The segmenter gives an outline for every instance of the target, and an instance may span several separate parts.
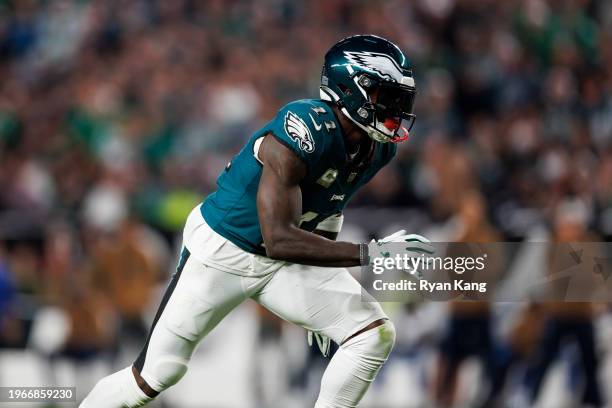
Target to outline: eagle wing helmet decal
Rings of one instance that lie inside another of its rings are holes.
[[[344,55],[351,64],[358,66],[367,71],[369,71],[385,79],[391,79],[398,83],[402,81],[403,74],[401,69],[393,59],[389,55],[381,53],[364,51],[344,51]]]
[[[301,118],[289,110],[286,114],[284,126],[286,132],[289,137],[298,144],[300,149],[308,153],[314,152],[314,141],[309,128]]]

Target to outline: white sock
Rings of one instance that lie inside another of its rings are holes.
[[[101,379],[82,402],[79,408],[135,408],[144,406],[153,399],[149,397],[138,387],[132,371],[132,366],[128,367]]]
[[[331,360],[322,378],[320,394],[314,408],[355,408],[376,376],[380,368],[386,360],[393,346],[395,338],[394,326],[389,320],[382,325],[371,329],[351,339],[340,347]]]

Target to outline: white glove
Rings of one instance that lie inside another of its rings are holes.
[[[386,258],[393,256],[392,251],[397,255],[399,243],[404,243],[407,245],[402,249],[411,257],[418,257],[423,254],[430,255],[435,252],[435,248],[427,238],[417,234],[406,234],[406,230],[400,230],[393,234],[379,240],[372,240],[368,245],[368,252],[371,264],[373,258],[381,257]],[[424,276],[420,270],[412,271],[419,279]],[[429,262],[429,259],[424,259],[424,262]]]
[[[414,254],[414,256],[418,256],[421,254],[432,254],[436,251],[429,239],[417,234],[406,234],[406,230],[400,230],[391,235],[379,240],[372,240],[368,246],[370,258],[382,256],[383,257],[387,257],[391,256],[389,244],[406,243],[405,251]]]
[[[318,346],[323,356],[326,357],[329,355],[331,343],[330,342],[330,338],[326,336],[312,331],[308,331],[308,343],[310,347],[313,343],[313,337],[315,338]]]

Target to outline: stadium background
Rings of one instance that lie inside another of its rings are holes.
[[[290,1],[0,0],[0,385],[77,385],[80,399],[101,376],[134,360],[177,256],[182,224],[189,210],[213,189],[217,174],[253,132],[289,100],[317,96],[321,63],[325,51],[340,38],[357,33],[376,33],[395,41],[414,63],[417,87],[416,122],[410,141],[401,145],[397,158],[355,198],[346,214],[345,237],[361,241],[403,227],[440,241],[611,240],[612,227],[612,3],[602,0],[542,0]],[[473,407],[484,394],[518,407],[527,407],[530,395],[537,395],[541,407],[552,408],[612,404],[612,316],[608,305],[503,304],[467,306],[459,304],[433,303],[422,305],[385,304],[399,331],[396,349],[363,403],[364,408],[450,406],[455,393],[455,403]],[[306,346],[305,331],[285,325],[248,301],[203,342],[185,379],[157,400],[154,407],[311,407],[325,361]],[[453,394],[453,363],[465,356]]]

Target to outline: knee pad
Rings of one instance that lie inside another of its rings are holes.
[[[342,345],[332,359],[323,377],[320,396],[315,407],[324,407],[355,406],[376,376],[378,372],[389,356],[395,341],[395,329],[393,323],[387,320],[383,324],[366,331],[350,339]]]
[[[381,362],[385,362],[393,347],[395,342],[396,334],[394,325],[390,320],[386,320],[383,324],[366,331],[351,339],[340,347],[346,350],[350,351],[366,358]]]
[[[169,356],[167,357],[158,357],[155,362],[148,363],[141,375],[150,387],[159,392],[160,392],[170,387],[178,382],[185,374],[188,368],[188,362],[179,358]]]

